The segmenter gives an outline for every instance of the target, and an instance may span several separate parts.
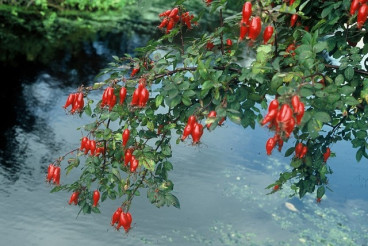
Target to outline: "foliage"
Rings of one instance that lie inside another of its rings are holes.
[[[180,207],[178,198],[172,193],[174,186],[168,175],[174,166],[170,159],[172,137],[178,143],[189,140],[181,137],[190,116],[195,116],[198,123],[210,124],[203,134],[215,131],[222,119],[253,128],[262,120],[269,101],[276,98],[280,104],[294,106],[291,99],[297,94],[303,104],[304,115],[299,125],[293,126],[291,136],[284,135],[283,131],[271,124],[270,130],[275,131],[279,139],[307,147],[307,152],[301,155],[292,147],[285,151],[285,157],[291,156],[291,171],[282,172],[278,180],[266,187],[274,193],[286,185],[290,185],[293,193],[301,198],[307,193],[315,193],[319,203],[328,187],[328,174],[333,173],[324,156],[328,147],[331,151],[335,142],[343,140],[351,141],[356,151],[356,161],[367,158],[368,72],[362,68],[368,49],[367,22],[361,30],[356,28],[356,15],[349,15],[350,0],[336,1],[300,1],[263,0],[253,1],[253,16],[261,16],[263,30],[268,24],[274,27],[274,36],[264,45],[260,34],[257,39],[239,39],[239,24],[242,19],[241,8],[234,15],[226,11],[228,4],[227,0],[209,1],[199,9],[187,9],[186,0],[178,0],[172,10],[177,6],[179,15],[162,15],[161,22],[166,18],[175,26],[163,29],[161,38],[150,41],[147,45],[136,50],[137,56],[114,57],[109,67],[100,73],[108,78],[91,86],[78,88],[78,92],[83,92],[86,98],[85,106],[79,113],[91,117],[91,123],[81,127],[84,135],[95,141],[104,151],[98,154],[83,152],[78,148],[59,158],[54,164],[62,167],[67,173],[78,167],[81,171],[81,177],[73,183],[56,186],[52,191],[66,190],[80,192],[78,204],[84,213],[99,212],[98,207],[92,207],[92,191],[97,188],[102,194],[102,199],[122,200],[121,207],[127,213],[134,197],[145,191],[149,201],[157,207],[170,206]],[[187,11],[194,15],[192,29],[200,29],[202,24],[200,16],[208,10],[212,16],[217,16],[219,21],[210,24],[217,27],[213,32],[205,32],[198,37],[185,38],[191,31],[186,23],[180,22],[180,16]],[[131,99],[141,87],[149,88],[150,95],[147,103],[136,105]],[[139,162],[138,170],[129,168],[126,154],[128,148]],[[125,129],[131,130],[127,145],[122,146],[122,134]],[[100,100],[95,101],[88,93],[95,91],[105,91]],[[127,88],[127,95],[124,103],[118,103],[120,89]],[[290,18],[294,14],[298,15],[296,24],[290,25]],[[113,87],[113,94],[106,96],[107,87]],[[207,117],[210,111],[216,111],[216,117]],[[76,152],[76,155],[64,162],[67,155]],[[355,45],[363,39],[364,46]]]
[[[71,9],[92,11],[105,10],[103,11],[114,9],[120,9],[128,4],[133,3],[133,0],[96,0],[92,1],[88,0],[62,0],[54,1],[50,0],[20,1],[12,1],[4,0],[0,2],[0,3],[15,6],[25,6],[28,8],[34,8],[44,10],[52,8],[59,10]]]
[[[53,60],[59,53],[67,51],[72,53],[80,49],[83,42],[95,40],[99,36],[104,36],[107,32],[114,33],[121,32],[126,36],[130,35],[133,31],[142,33],[153,33],[145,27],[152,25],[152,21],[147,18],[132,22],[138,18],[138,13],[135,12],[136,5],[127,5],[130,1],[118,1],[120,4],[118,9],[105,9],[98,7],[94,12],[86,8],[82,11],[71,7],[65,3],[59,3],[58,7],[50,8],[42,8],[38,6],[26,5],[29,1],[19,1],[15,3],[0,4],[0,19],[2,24],[0,26],[0,61],[10,63],[16,63],[20,58],[31,62],[36,61],[43,63],[47,63]],[[87,1],[96,4],[98,1]],[[81,3],[84,1],[76,1],[75,2]],[[32,3],[36,5],[37,1]],[[107,1],[103,1],[105,5]],[[64,8],[61,6],[69,6]]]

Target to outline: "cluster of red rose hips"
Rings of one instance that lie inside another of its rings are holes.
[[[84,154],[87,155],[89,151],[90,153],[90,155],[98,156],[105,153],[105,148],[101,146],[96,146],[96,141],[94,140],[92,140],[86,137],[83,137],[81,141],[81,143],[80,150],[83,151],[84,149]]]
[[[109,86],[105,89],[102,97],[101,108],[106,107],[104,106],[109,106],[109,107],[110,112],[115,105],[117,101],[117,98],[114,92],[114,88]],[[127,89],[123,86],[121,88],[119,93],[120,99],[119,101],[120,105],[124,103],[126,97],[127,91]]]
[[[159,14],[159,17],[163,17],[163,18],[158,28],[162,29],[166,27],[166,33],[169,33],[180,20],[181,18],[181,22],[186,25],[188,29],[192,29],[191,22],[194,17],[194,16],[189,14],[189,12],[182,13],[180,17],[179,14],[179,10],[178,8],[174,8],[170,10],[167,10]]]
[[[123,212],[122,208],[120,207],[119,206],[112,216],[111,223],[112,227],[113,226],[116,224],[117,224],[116,229],[119,230],[122,225],[124,229],[127,233],[130,230],[132,221],[132,217],[130,213],[128,211],[127,213]]]
[[[240,22],[240,32],[239,39],[240,41],[244,39],[247,36],[251,41],[255,41],[261,32],[262,26],[261,18],[259,16],[253,17],[251,20],[250,18],[252,14],[252,6],[251,2],[245,2],[242,9],[242,18]],[[263,40],[264,44],[268,44],[267,43],[271,38],[273,34],[274,30],[273,26],[267,26],[264,31]]]
[[[350,10],[350,14],[353,15],[358,11],[357,18],[357,28],[360,30],[366,21],[368,16],[368,9],[367,0],[353,0],[351,3]]]
[[[201,137],[203,134],[203,125],[197,122],[197,120],[195,116],[193,115],[191,115],[188,119],[187,123],[184,129],[181,139],[183,141],[190,135],[192,136],[193,144],[195,144],[199,142]]]
[[[146,87],[146,80],[145,78],[141,78],[139,81],[138,86],[135,90],[132,96],[131,106],[145,107],[146,104],[149,98],[149,92],[147,88]]]
[[[134,150],[133,148],[129,148],[125,150],[124,157],[124,165],[127,167],[130,162],[130,171],[134,173],[139,165],[139,162],[135,157],[133,154]],[[125,129],[122,134],[122,144],[125,149],[130,136],[130,131],[129,129]]]
[[[83,93],[81,92],[77,93],[73,93],[69,94],[69,95],[64,106],[64,110],[65,109],[71,105],[72,105],[72,108],[70,112],[73,114],[77,111],[81,111],[83,109],[84,105]]]
[[[51,180],[52,180],[54,184],[59,185],[60,183],[60,172],[61,170],[59,166],[55,166],[54,164],[49,164],[48,168],[48,172],[46,178],[47,182],[51,182]]]
[[[308,150],[307,146],[306,146],[302,143],[298,143],[295,147],[295,157],[300,159],[304,158]]]
[[[280,106],[278,100],[274,99],[270,104],[268,108],[268,112],[262,120],[261,125],[269,124],[269,128],[275,131],[275,136],[267,140],[266,147],[266,151],[269,156],[277,143],[280,152],[283,144],[283,138],[289,138],[291,134],[294,129],[295,125],[299,125],[304,114],[305,109],[304,107],[304,103],[300,101],[299,95],[294,95],[291,99],[292,110],[288,103],[286,103]]]

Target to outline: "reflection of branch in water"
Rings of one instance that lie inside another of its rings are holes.
[[[357,183],[361,183],[364,187],[365,188],[367,188],[368,177],[364,177],[359,174],[360,175],[355,176],[355,178],[353,178],[359,182]],[[364,186],[363,184],[364,182]]]

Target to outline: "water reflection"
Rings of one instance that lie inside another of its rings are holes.
[[[1,101],[8,118],[1,129],[0,154],[0,229],[1,243],[5,245],[22,245],[27,242],[31,245],[76,245],[104,245],[109,244],[142,245],[320,245],[324,240],[335,245],[345,241],[347,245],[363,245],[368,243],[367,203],[366,180],[368,166],[355,163],[354,156],[342,155],[351,145],[347,142],[333,145],[333,151],[338,154],[338,158],[331,158],[330,163],[335,172],[330,179],[330,186],[336,192],[327,192],[322,203],[317,205],[312,195],[302,200],[287,197],[291,192],[286,188],[277,194],[268,197],[264,188],[275,180],[281,171],[290,168],[282,153],[274,152],[271,157],[266,157],[264,147],[265,141],[272,134],[263,128],[245,130],[229,122],[214,132],[205,132],[202,145],[194,147],[189,142],[174,146],[172,161],[175,165],[170,177],[175,183],[174,193],[181,200],[181,209],[169,208],[158,209],[148,203],[145,192],[133,201],[132,211],[134,228],[128,236],[109,227],[110,216],[120,202],[115,200],[102,202],[102,214],[76,217],[79,208],[66,204],[70,194],[64,192],[49,194],[50,186],[44,182],[47,166],[50,161],[76,146],[81,135],[76,128],[86,122],[86,118],[68,115],[62,108],[66,98],[82,81],[89,82],[103,65],[98,62],[108,58],[94,57],[99,54],[109,54],[106,42],[102,40],[86,47],[79,57],[71,54],[47,67],[25,69],[21,74],[14,70],[10,89],[1,91]],[[297,213],[285,208],[285,202],[289,202],[299,209]],[[285,144],[285,150],[295,143],[291,141]],[[62,176],[63,183],[72,177]],[[68,73],[70,68],[75,69]]]

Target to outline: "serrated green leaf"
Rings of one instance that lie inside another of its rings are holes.
[[[350,96],[348,96],[344,98],[344,101],[347,105],[354,106],[359,104],[359,100],[358,102],[354,97]]]
[[[339,74],[335,79],[335,83],[338,87],[339,86],[344,83],[345,78],[344,77],[342,74]]]
[[[167,206],[173,206],[177,208],[180,208],[180,203],[177,197],[171,194],[172,193],[168,193],[165,195],[165,199]]]
[[[119,113],[115,112],[111,112],[109,116],[110,120],[113,121],[117,120],[120,116],[119,117]]]
[[[307,88],[301,88],[300,92],[300,96],[304,97],[308,97],[312,95],[313,95],[313,91]]]
[[[151,159],[146,159],[146,158],[141,161],[141,162],[144,166],[147,169],[153,172],[155,169],[155,162]]]
[[[349,80],[353,79],[354,75],[354,69],[351,67],[347,67],[344,72],[344,75],[347,80]]]
[[[319,111],[321,112],[316,112],[314,115],[314,117],[315,119],[320,121],[324,123],[330,122],[331,120],[330,115],[328,113],[324,112]]]

